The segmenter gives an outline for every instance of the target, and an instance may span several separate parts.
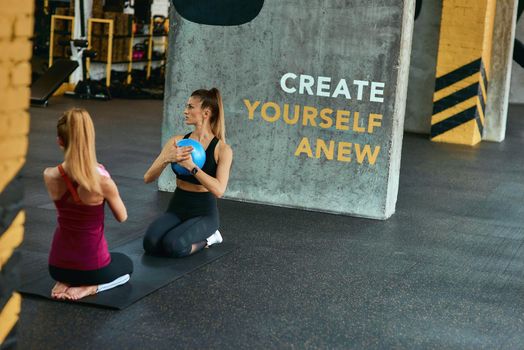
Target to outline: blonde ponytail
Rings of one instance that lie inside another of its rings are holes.
[[[97,162],[95,146],[95,132],[92,120],[89,114],[85,109],[78,108],[74,108],[65,112],[59,120],[57,125],[58,135],[62,140],[65,150],[65,161],[67,165],[68,173],[73,180],[90,192],[101,193],[100,180],[100,175],[97,170],[98,162]]]

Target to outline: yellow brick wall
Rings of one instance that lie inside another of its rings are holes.
[[[28,110],[30,95],[32,45],[31,38],[33,34],[34,12],[34,0],[0,0],[0,196],[19,172],[25,161],[28,146],[29,118]],[[3,286],[3,292],[8,294],[0,295],[0,344],[14,336],[12,332],[13,328],[17,323],[21,305],[21,299],[19,294],[13,291],[14,286]],[[8,227],[0,233],[0,272],[7,277],[6,266],[12,255],[15,248],[22,242],[25,217],[24,211],[20,210],[12,221],[7,223]],[[5,203],[8,205],[21,203]]]

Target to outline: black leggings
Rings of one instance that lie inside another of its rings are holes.
[[[161,216],[152,223],[147,230],[143,242],[143,247],[147,254],[174,257],[182,257],[190,255],[193,244],[203,242],[217,230],[219,225],[219,221],[218,210],[216,204],[216,198],[209,192],[200,193],[184,191],[177,188],[169,206],[168,211]]]
[[[121,253],[110,253],[111,257],[111,261],[109,265],[100,269],[92,270],[77,270],[61,268],[49,265],[49,273],[54,280],[74,286],[98,285],[111,282],[120,277],[127,274],[132,274],[133,270],[133,264],[130,258]]]

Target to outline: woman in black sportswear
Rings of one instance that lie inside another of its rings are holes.
[[[222,242],[221,234],[218,230],[219,220],[216,199],[221,197],[226,189],[233,157],[232,149],[225,141],[225,124],[221,93],[215,88],[208,90],[202,89],[194,91],[188,101],[184,111],[186,125],[191,125],[195,128],[190,134],[173,136],[164,146],[161,152],[147,171],[144,176],[145,183],[150,183],[159,177],[165,167],[175,162],[189,171],[191,175],[177,175],[176,183],[177,187],[166,212],[150,225],[144,237],[143,244],[144,249],[148,254],[181,257],[189,255],[207,246]],[[206,161],[202,168],[196,167],[190,155],[193,147],[179,147],[175,144],[183,138],[190,138],[200,142],[206,151]]]

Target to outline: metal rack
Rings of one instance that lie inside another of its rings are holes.
[[[163,37],[163,48],[164,56],[167,51],[167,40],[165,40],[168,34],[153,34],[153,20],[150,21],[148,29],[149,34],[142,34],[136,35],[132,30],[130,35],[121,35],[115,36],[114,31],[113,20],[109,19],[102,19],[90,18],[88,24],[88,40],[91,46],[91,40],[93,36],[92,31],[92,23],[105,23],[110,25],[108,32],[109,37],[108,42],[108,54],[106,60],[97,60],[92,62],[102,63],[106,63],[107,68],[106,69],[107,73],[106,80],[109,87],[111,67],[114,63],[112,59],[112,48],[113,38],[121,38],[123,37],[130,38],[130,43],[128,53],[128,60],[123,62],[117,62],[120,63],[127,63],[127,78],[126,80],[129,85],[132,81],[132,72],[133,64],[139,62],[146,62],[146,78],[149,79],[151,75],[152,66],[152,62],[157,61],[165,61],[165,58],[161,59],[154,59],[153,55],[154,37]],[[147,38],[147,53],[145,59],[137,60],[133,60],[133,43],[135,38],[138,37]]]
[[[108,34],[108,48],[107,53],[108,51],[106,62],[106,86],[109,87],[110,85],[111,77],[112,57],[112,53],[114,30],[114,23],[112,19],[108,19],[90,18],[88,21],[88,25],[87,38],[89,45],[88,49],[91,49],[92,41],[92,27],[94,23],[98,23],[103,24],[109,26],[107,36]],[[89,70],[91,62],[90,57],[86,62],[86,67],[89,76]]]
[[[90,18],[88,20],[87,35],[88,49],[92,49],[92,37],[99,36],[107,37],[108,48],[106,57],[97,59],[86,58],[86,73],[88,78],[90,74],[90,67],[92,63],[106,63],[106,86],[109,87],[111,83],[111,73],[112,65],[116,63],[113,61],[113,46],[114,38],[130,38],[130,41],[127,60],[122,62],[118,61],[117,63],[127,63],[127,77],[126,81],[129,85],[132,81],[132,72],[134,63],[146,63],[146,79],[151,78],[152,62],[158,61],[162,62],[166,60],[165,55],[167,51],[167,33],[163,34],[155,34],[153,31],[153,18],[150,22],[148,28],[148,34],[136,34],[131,30],[130,35],[120,35],[116,36],[114,33],[114,19]],[[54,41],[56,30],[56,21],[62,20],[71,22],[71,32],[66,33],[74,37],[74,16],[58,15],[51,15],[50,39],[49,52],[49,68],[53,63]],[[133,47],[134,39],[140,37],[147,39],[147,49],[146,58],[139,60],[133,60]],[[154,38],[163,38],[163,48],[164,58],[153,58]],[[93,25],[96,23],[108,26],[107,34],[93,35]]]
[[[71,21],[71,37],[74,37],[74,16],[58,15],[52,15],[51,18],[50,36],[49,53],[49,64],[48,62],[49,67],[51,67],[53,63],[54,41],[55,29],[57,20]]]

